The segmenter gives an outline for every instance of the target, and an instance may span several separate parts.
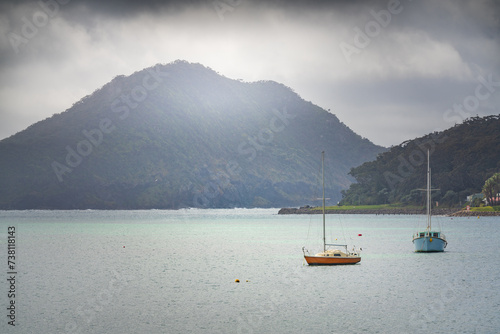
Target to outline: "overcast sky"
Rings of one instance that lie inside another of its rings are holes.
[[[0,1],[0,139],[10,136],[36,122],[68,109],[74,103],[119,75],[127,75],[158,63],[165,64],[180,59],[203,64],[230,78],[248,81],[274,80],[293,88],[301,97],[330,111],[357,133],[380,145],[389,146],[461,123],[467,116],[500,114],[500,1],[403,0],[399,1],[259,1],[255,0],[157,1],[111,1],[43,0],[39,1]]]

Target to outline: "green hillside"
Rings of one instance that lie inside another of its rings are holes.
[[[352,167],[373,159],[384,149],[355,134],[334,115],[303,99],[286,86],[272,81],[244,82],[227,78],[201,65],[177,61],[166,65],[157,65],[129,75],[117,77],[67,110],[35,124],[21,132],[0,142],[0,209],[84,209],[88,208],[113,209],[204,207],[272,207],[300,205],[310,202],[315,193],[319,194],[320,151],[326,151],[327,192],[333,204],[340,199],[340,190],[348,187],[352,179],[347,174]]]
[[[423,193],[420,189],[426,188],[426,177],[427,149],[431,152],[430,160],[431,164],[432,186],[440,190],[432,192],[433,201],[445,206],[458,206],[464,203],[467,196],[479,192],[487,179],[500,170],[500,115],[498,116],[478,117],[470,118],[462,123],[442,132],[438,132],[419,138],[405,142],[398,146],[393,147],[388,151],[379,155],[376,160],[365,163],[352,169],[349,173],[357,180],[343,194],[342,204],[381,204],[392,203],[415,204],[419,205],[423,203]]]

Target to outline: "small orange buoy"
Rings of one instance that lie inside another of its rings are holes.
[[[235,282],[238,283],[241,281],[239,279],[235,279]]]

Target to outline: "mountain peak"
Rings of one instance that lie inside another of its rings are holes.
[[[227,78],[202,65],[179,60],[169,64],[158,64],[126,76],[118,76],[65,111],[33,125],[21,132],[0,142],[0,153],[4,158],[0,163],[0,209],[51,208],[56,209],[111,208],[129,209],[137,208],[222,207],[283,206],[300,205],[314,196],[318,183],[319,153],[327,151],[328,190],[334,201],[340,199],[340,191],[352,182],[347,175],[349,169],[375,157],[383,149],[360,137],[343,124],[333,115],[303,99],[287,86],[271,81],[245,82]]]

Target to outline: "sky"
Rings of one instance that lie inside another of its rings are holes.
[[[500,0],[453,1],[449,0],[325,1],[276,0],[122,1],[41,0],[31,1],[0,1],[0,139],[8,137],[39,121],[70,108],[73,104],[119,75],[127,75],[159,63],[166,64],[179,59],[202,64],[229,78],[247,81],[273,80],[289,86],[304,99],[330,111],[355,132],[375,143],[387,147],[459,124],[469,117],[500,114]]]

